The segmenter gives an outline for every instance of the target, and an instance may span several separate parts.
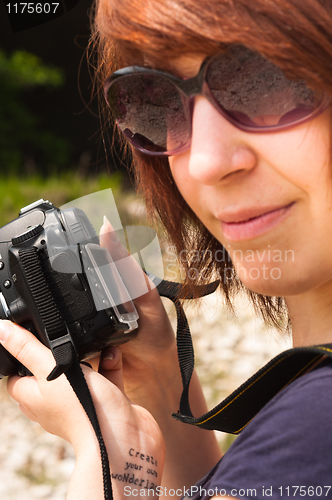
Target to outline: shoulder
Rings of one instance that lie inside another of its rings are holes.
[[[329,442],[328,446],[332,445],[332,433],[328,432],[331,428],[332,400],[332,364],[329,360],[324,365],[292,382],[275,396],[256,416],[243,431],[238,439],[236,448],[245,445],[248,450],[259,449],[261,454],[268,455],[272,453],[276,455],[282,451],[283,457],[290,456],[294,459],[297,452],[302,457],[306,451],[311,455],[316,452],[312,448],[314,443],[317,452],[320,447],[322,452]],[[324,437],[327,431],[330,437]]]
[[[322,485],[331,483],[332,455],[330,451],[332,446],[331,420],[332,408],[332,362],[326,362],[322,366],[291,383],[276,395],[256,416],[247,426],[229,449],[208,481],[209,487],[213,490],[224,488],[227,493],[231,492],[230,488],[256,491],[258,499],[264,488],[270,487],[277,494],[280,488],[299,484],[314,485]]]
[[[248,433],[260,431],[264,432],[263,427],[268,429],[270,425],[279,426],[286,422],[293,424],[283,431],[286,433],[296,433],[300,428],[307,427],[314,431],[315,424],[319,423],[326,426],[330,426],[330,422],[327,413],[332,411],[332,361],[326,360],[318,368],[306,374],[289,384],[272,399],[257,415],[252,421],[250,428],[248,425]]]

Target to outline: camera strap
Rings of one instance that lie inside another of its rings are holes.
[[[80,364],[77,357],[72,347],[73,363],[69,369],[65,373],[66,376],[74,391],[85,411],[91,423],[97,438],[100,450],[102,466],[104,493],[105,500],[110,500],[113,498],[109,464],[107,450],[104,442],[95,408],[88,385],[85,378]]]
[[[179,284],[163,280],[157,287],[159,294],[172,300],[176,308],[177,316],[177,340],[178,356],[183,385],[183,389],[178,412],[172,415],[176,420],[205,429],[220,431],[233,434],[239,434],[254,417],[273,397],[287,386],[312,368],[324,357],[332,358],[332,344],[327,344],[293,348],[285,351],[276,356],[220,403],[208,412],[198,417],[194,417],[191,411],[189,401],[189,386],[194,367],[194,349],[187,319],[179,299],[193,298],[188,289]],[[219,286],[219,280],[206,286],[201,286],[197,294],[201,297],[213,292]]]

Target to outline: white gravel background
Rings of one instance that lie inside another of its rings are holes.
[[[229,394],[241,383],[269,360],[283,350],[290,347],[290,342],[274,332],[267,330],[259,319],[255,319],[251,308],[246,306],[244,301],[239,301],[237,309],[237,320],[229,316],[216,297],[210,297],[203,300],[203,305],[198,309],[189,305],[187,310],[195,345],[197,369],[203,385],[209,408],[215,405]],[[0,383],[0,500],[65,500],[68,484],[74,465],[74,455],[70,445],[61,439],[47,433],[37,424],[28,420],[20,411],[17,404],[8,397],[5,388],[7,382],[3,379]],[[230,441],[225,434],[217,433],[222,447],[227,446]],[[167,306],[174,320],[174,314],[171,307]]]

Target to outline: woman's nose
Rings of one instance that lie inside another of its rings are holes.
[[[219,182],[233,174],[249,172],[257,164],[257,157],[253,149],[248,144],[248,134],[238,129],[224,118],[204,96],[197,96],[195,100],[192,123],[192,136],[191,145],[189,153],[189,175],[196,180],[203,184],[212,185]]]

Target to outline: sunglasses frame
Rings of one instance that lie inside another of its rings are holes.
[[[223,117],[237,128],[245,132],[252,133],[267,133],[287,130],[310,121],[317,117],[327,108],[331,101],[331,99],[327,93],[324,93],[321,102],[313,112],[306,116],[286,124],[267,126],[252,126],[240,123],[235,119],[218,103],[208,85],[206,79],[206,75],[210,65],[214,59],[220,55],[219,53],[205,59],[202,64],[199,71],[196,76],[188,79],[183,79],[166,72],[152,68],[137,66],[129,66],[116,71],[106,79],[104,86],[104,95],[107,105],[112,109],[108,101],[108,92],[113,83],[124,77],[131,75],[156,75],[161,76],[167,79],[173,84],[182,95],[183,104],[185,112],[189,110],[189,124],[190,130],[189,139],[187,143],[171,151],[159,152],[150,151],[136,144],[131,138],[121,131],[134,147],[144,153],[153,156],[171,156],[182,153],[190,148],[192,133],[192,120],[194,105],[194,100],[196,96],[200,95],[206,98]]]

